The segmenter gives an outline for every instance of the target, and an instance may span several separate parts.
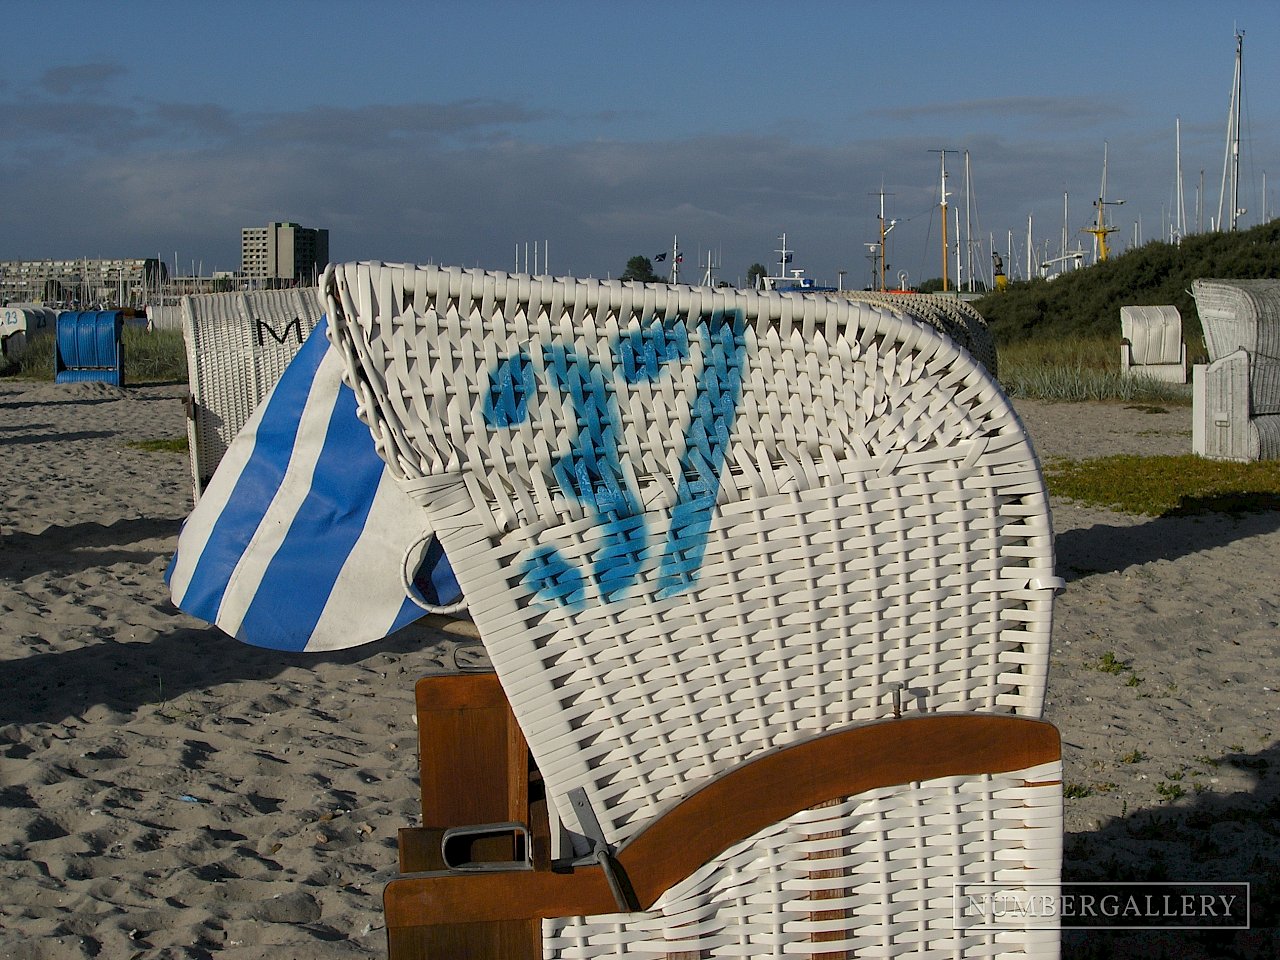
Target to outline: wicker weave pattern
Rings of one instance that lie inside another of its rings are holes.
[[[428,510],[559,812],[570,827],[578,826],[563,795],[573,786],[585,786],[610,842],[622,842],[653,817],[732,765],[779,745],[891,713],[894,691],[904,687],[906,708],[1004,711],[1037,717],[1042,707],[1053,591],[1051,534],[1043,482],[1024,432],[994,380],[934,330],[866,304],[652,285],[550,280],[434,268],[349,264],[325,275],[333,335],[377,446],[407,490]]]
[[[1028,886],[1059,883],[1062,827],[1060,763],[997,776],[939,779],[871,792],[800,813],[741,842],[668,891],[648,913],[552,919],[543,923],[543,956],[557,960],[611,956],[646,958],[812,956],[966,958],[1057,956],[1058,934],[1046,926],[1015,931],[980,932],[969,922],[956,923],[956,885],[994,884],[1011,894],[1026,893]]]
[[[1241,347],[1249,352],[1280,358],[1280,279],[1234,280],[1196,279],[1191,286],[1205,338],[1210,361],[1220,360]]]
[[[970,304],[953,296],[926,294],[897,294],[863,291],[842,291],[837,295],[851,300],[875,304],[906,315],[932,326],[964,348],[995,377],[998,373],[996,345],[985,320]]]
[[[1246,461],[1280,459],[1280,321],[1280,280],[1218,280],[1196,279],[1192,284],[1211,362],[1203,371],[1193,404],[1193,451],[1211,457]]]
[[[194,414],[188,425],[192,467],[197,498],[203,491],[229,445],[273,386],[322,316],[316,287],[248,292],[231,292],[182,298],[181,306]]]

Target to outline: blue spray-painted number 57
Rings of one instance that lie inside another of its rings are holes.
[[[577,432],[567,453],[551,466],[559,486],[567,494],[589,506],[603,532],[589,573],[604,599],[618,600],[639,581],[649,542],[648,524],[619,464],[618,416],[615,395],[618,377],[627,385],[659,379],[672,364],[690,360],[689,329],[682,320],[667,324],[656,320],[623,335],[613,344],[612,370],[559,344],[540,348],[548,381],[569,400]],[[656,592],[661,597],[675,595],[695,583],[702,563],[726,452],[742,390],[746,356],[745,325],[739,313],[725,312],[700,321],[691,330],[700,340],[702,363],[681,458],[678,492],[657,572]],[[534,360],[523,351],[494,365],[483,412],[491,429],[515,427],[528,418],[530,401],[537,389]],[[524,581],[541,600],[578,608],[585,603],[586,577],[552,545],[537,547],[525,561]]]

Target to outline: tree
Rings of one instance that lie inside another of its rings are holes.
[[[646,256],[636,255],[628,260],[626,268],[621,277],[622,280],[633,280],[645,282],[652,282],[661,281],[660,277],[654,272],[651,260]]]
[[[758,286],[760,282],[760,278],[767,276],[767,268],[763,265],[757,262],[752,264],[747,271],[748,288],[754,288]]]

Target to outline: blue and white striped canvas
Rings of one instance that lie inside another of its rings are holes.
[[[457,582],[420,509],[395,485],[376,452],[368,428],[357,419],[355,394],[341,382],[341,360],[329,347],[323,318],[254,414],[232,442],[208,486],[185,523],[166,577],[176,606],[247,643],[282,650],[333,650],[381,639],[432,610],[456,609],[462,600]]]

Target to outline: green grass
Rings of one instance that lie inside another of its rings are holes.
[[[1116,401],[1183,404],[1190,404],[1190,386],[1173,384],[1141,376],[1122,376],[1120,370],[1120,337],[1045,337],[1018,341],[1002,345],[999,350],[999,381],[1010,396],[1058,401]]]
[[[1129,667],[1128,663],[1117,658],[1113,652],[1107,651],[1095,665],[1095,669],[1105,673],[1114,674],[1118,674],[1126,671]]]
[[[182,332],[173,330],[160,330],[149,332],[142,328],[126,326],[123,331],[124,370],[125,382],[131,384],[187,382],[186,352]],[[48,381],[54,380],[54,337],[42,336],[33,339],[19,359],[17,375],[29,379]]]
[[[1125,513],[1153,516],[1176,516],[1215,512],[1233,513],[1280,509],[1280,461],[1241,463],[1210,460],[1187,454],[1174,456],[1150,456],[1120,455],[1080,461],[1057,460],[1046,465],[1045,478],[1052,495]]]
[[[124,357],[126,381],[131,384],[185,382],[188,378],[186,350],[182,331],[170,330],[156,330],[148,333],[145,329],[127,327],[124,331]]]
[[[134,441],[129,441],[127,445],[134,448],[150,452],[187,453],[189,448],[187,437],[181,438],[157,439]]]

